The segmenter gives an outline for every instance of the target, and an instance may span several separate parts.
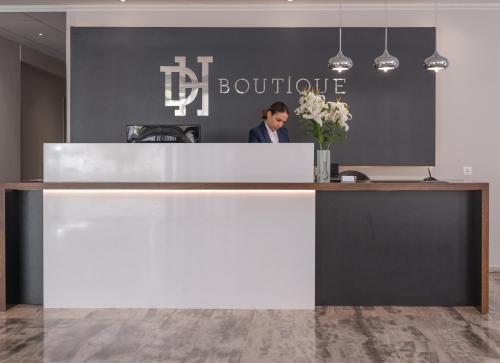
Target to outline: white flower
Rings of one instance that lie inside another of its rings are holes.
[[[336,124],[340,127],[347,131],[349,128],[347,122],[352,118],[345,103],[341,102],[327,102],[324,95],[316,93],[313,91],[309,90],[301,92],[301,96],[299,100],[299,107],[295,110],[295,114],[301,118],[307,120],[317,123],[321,127],[327,122]]]
[[[333,123],[337,123],[341,127],[348,131],[349,127],[347,123],[351,118],[351,116],[349,112],[346,104],[342,102],[328,102],[328,107],[329,105],[330,112],[328,116],[328,120]]]
[[[304,119],[311,120],[318,124],[322,126],[326,118],[328,113],[324,96],[315,93],[311,91],[305,91],[301,92],[301,96],[299,100],[299,107],[294,111],[298,116]]]
[[[339,101],[335,102],[327,102],[324,96],[312,90],[300,92],[299,105],[295,110],[295,114],[304,121],[309,122],[313,122],[320,127],[315,127],[313,131],[307,127],[307,133],[312,135],[319,143],[320,149],[327,149],[331,143],[337,140],[346,136],[345,134],[336,135],[335,130],[343,129],[346,133],[349,129],[348,122],[352,117],[348,109],[347,104]],[[328,127],[324,127],[325,123],[329,123]]]

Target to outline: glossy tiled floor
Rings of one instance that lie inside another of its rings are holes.
[[[7,362],[267,362],[500,362],[500,274],[491,274],[491,312],[483,317],[473,308],[466,307],[454,308],[372,307],[355,308],[351,307],[320,308],[314,311],[155,310],[84,310],[44,309],[34,306],[18,306],[0,315],[0,362]]]

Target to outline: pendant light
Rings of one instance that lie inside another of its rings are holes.
[[[387,31],[388,33],[387,24],[387,0],[385,2],[385,49],[382,55],[378,57],[374,60],[374,65],[376,69],[381,70],[385,72],[398,68],[399,64],[399,60],[388,52],[387,45]]]
[[[440,55],[436,49],[432,55],[424,60],[424,68],[427,70],[431,70],[436,72],[437,73],[438,71],[446,69],[448,67],[449,63],[448,59]],[[437,32],[437,0],[435,0],[435,6],[434,10],[435,16],[435,28]]]
[[[339,51],[336,56],[329,59],[328,66],[331,70],[334,70],[340,73],[345,70],[348,70],[353,67],[353,63],[352,59],[344,55],[342,51],[342,0],[340,0],[339,19]]]

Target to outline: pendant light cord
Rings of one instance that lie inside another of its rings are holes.
[[[387,0],[385,0],[385,49],[387,52]]]
[[[437,29],[438,20],[437,11],[437,0],[435,0],[435,10],[434,8],[435,12],[435,28]]]
[[[438,14],[437,0],[435,0],[434,8],[435,26],[435,54],[437,51],[437,39],[438,21]]]
[[[339,18],[339,49],[341,52],[342,48],[342,0],[340,0]]]

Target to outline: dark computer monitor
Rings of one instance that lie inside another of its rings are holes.
[[[165,143],[197,143],[201,142],[201,129],[200,125],[129,125],[127,128],[127,143],[142,143],[146,142]]]

